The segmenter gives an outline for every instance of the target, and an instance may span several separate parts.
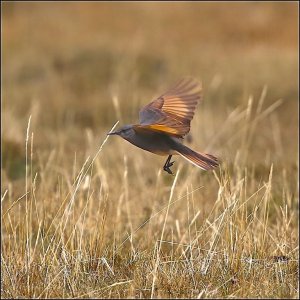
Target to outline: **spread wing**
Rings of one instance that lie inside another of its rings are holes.
[[[180,137],[186,135],[190,129],[190,123],[193,117],[196,106],[201,96],[201,84],[196,80],[192,78],[183,78],[163,94],[141,109],[139,114],[140,120],[140,125],[136,125],[136,128],[153,130]]]

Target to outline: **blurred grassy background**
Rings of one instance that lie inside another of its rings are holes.
[[[282,98],[284,103],[277,111],[286,158],[296,159],[297,143],[295,139],[297,132],[298,77],[297,3],[156,3],[55,3],[3,3],[3,139],[23,140],[24,128],[30,114],[35,110],[36,126],[35,138],[37,145],[43,143],[47,148],[55,142],[49,135],[49,130],[57,137],[62,129],[68,130],[68,142],[77,141],[80,147],[82,137],[76,133],[87,127],[99,134],[111,126],[116,117],[112,104],[112,96],[117,93],[124,122],[136,122],[138,108],[149,101],[179,77],[192,75],[202,80],[204,89],[204,104],[198,108],[199,115],[205,106],[214,111],[216,130],[228,111],[248,101],[250,95],[257,99],[266,84],[268,88],[265,106]]]
[[[265,159],[265,155],[273,156],[271,161],[295,167],[297,162],[298,54],[297,3],[158,3],[35,3],[6,3],[2,5],[3,42],[2,127],[3,165],[10,179],[21,178],[24,173],[24,137],[29,115],[32,115],[32,125],[34,129],[34,142],[39,152],[48,154],[50,149],[63,147],[64,151],[85,155],[86,148],[90,147],[83,138],[87,129],[91,129],[98,142],[118,118],[123,123],[137,123],[139,108],[151,100],[179,78],[190,74],[203,81],[204,100],[198,107],[191,132],[203,149],[209,140],[213,140],[214,151],[224,160],[229,162],[233,160],[240,145],[232,142],[230,133],[219,132],[233,110],[247,105],[249,97],[253,97],[255,108],[265,85],[267,89],[263,109],[282,98],[282,103],[276,110],[269,121],[259,124],[259,128],[249,146],[249,160],[258,164]],[[113,103],[114,96],[119,102],[119,114]]]
[[[216,215],[223,207],[215,203],[219,190],[238,190],[239,182],[245,175],[245,197],[260,190],[264,183],[269,181],[270,169],[273,164],[272,189],[271,193],[272,205],[267,206],[272,227],[268,229],[275,237],[288,239],[285,246],[275,246],[261,238],[262,228],[253,228],[253,238],[244,251],[263,254],[268,248],[273,255],[279,249],[285,249],[289,256],[297,246],[297,226],[298,164],[298,2],[242,2],[238,3],[162,2],[135,2],[129,3],[81,2],[65,3],[3,2],[2,7],[2,177],[1,188],[9,193],[3,203],[10,225],[5,230],[3,247],[7,264],[13,247],[19,249],[18,242],[11,246],[11,231],[22,233],[24,202],[17,199],[24,194],[25,178],[25,142],[28,119],[31,114],[28,154],[32,147],[31,187],[43,223],[33,218],[30,232],[39,240],[39,232],[47,231],[46,237],[57,237],[53,227],[62,220],[59,210],[72,191],[72,183],[88,155],[93,155],[117,119],[121,124],[137,122],[139,109],[181,77],[190,75],[202,80],[204,99],[198,107],[192,124],[190,145],[196,150],[206,151],[219,157],[228,168],[230,184],[226,181],[217,183],[212,172],[203,172],[177,158],[173,169],[182,168],[176,195],[200,185],[205,187],[197,197],[194,211],[201,210],[201,220],[206,220],[212,207],[216,207]],[[102,247],[112,247],[112,239],[119,241],[162,205],[167,203],[172,177],[158,173],[165,160],[135,148],[123,140],[110,138],[96,162],[90,184],[93,196],[83,188],[79,193],[74,213],[81,216],[81,211],[88,201],[88,216],[82,224],[85,234],[83,241],[88,244],[90,236],[100,238]],[[135,236],[140,248],[150,250],[164,219],[160,219]],[[183,223],[181,228],[185,229],[188,223],[185,203],[178,206],[172,213],[173,219]],[[292,221],[283,220],[279,210],[286,204]],[[99,222],[107,217],[110,226],[98,232]],[[213,231],[201,236],[201,243],[207,244]],[[11,264],[16,260],[22,265],[26,258],[14,254]],[[15,295],[32,296],[34,292],[23,291],[21,287]],[[276,295],[295,296],[295,291],[288,292],[284,289]],[[121,278],[125,277],[127,267],[120,262]],[[48,295],[58,297],[64,295],[54,288]],[[248,295],[248,282],[238,296]],[[33,286],[39,287],[35,275],[30,275]],[[95,243],[95,257],[103,254],[97,247],[98,239]],[[70,253],[76,248],[76,241],[71,238]],[[260,200],[255,199],[246,204],[253,208]],[[264,296],[274,296],[272,285]],[[250,294],[256,296],[259,289],[253,288]],[[144,232],[153,239],[145,239]],[[53,277],[58,270],[53,267]],[[295,285],[295,275],[290,285]],[[73,217],[70,227],[77,219]],[[173,296],[191,295],[182,293]],[[95,207],[101,212],[96,215]],[[222,244],[221,252],[227,247]]]

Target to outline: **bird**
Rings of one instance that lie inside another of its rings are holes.
[[[158,155],[168,156],[163,168],[166,172],[173,175],[171,168],[175,161],[171,161],[173,155],[180,155],[194,165],[204,170],[209,170],[219,166],[218,158],[210,154],[196,152],[183,144],[184,137],[189,133],[191,124],[197,104],[202,96],[202,86],[200,82],[192,77],[185,77],[179,80],[168,89],[162,95],[155,99],[145,106],[139,112],[139,124],[135,124],[125,125],[115,131],[107,133],[110,135],[118,135],[132,144],[142,149]]]

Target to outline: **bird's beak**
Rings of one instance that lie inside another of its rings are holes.
[[[110,132],[108,133],[106,134],[108,135],[118,135],[118,132]]]

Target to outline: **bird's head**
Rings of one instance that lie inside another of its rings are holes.
[[[124,125],[124,126],[117,130],[113,132],[110,132],[106,135],[118,135],[125,139],[127,139],[134,135],[134,133],[135,133],[132,125]]]

